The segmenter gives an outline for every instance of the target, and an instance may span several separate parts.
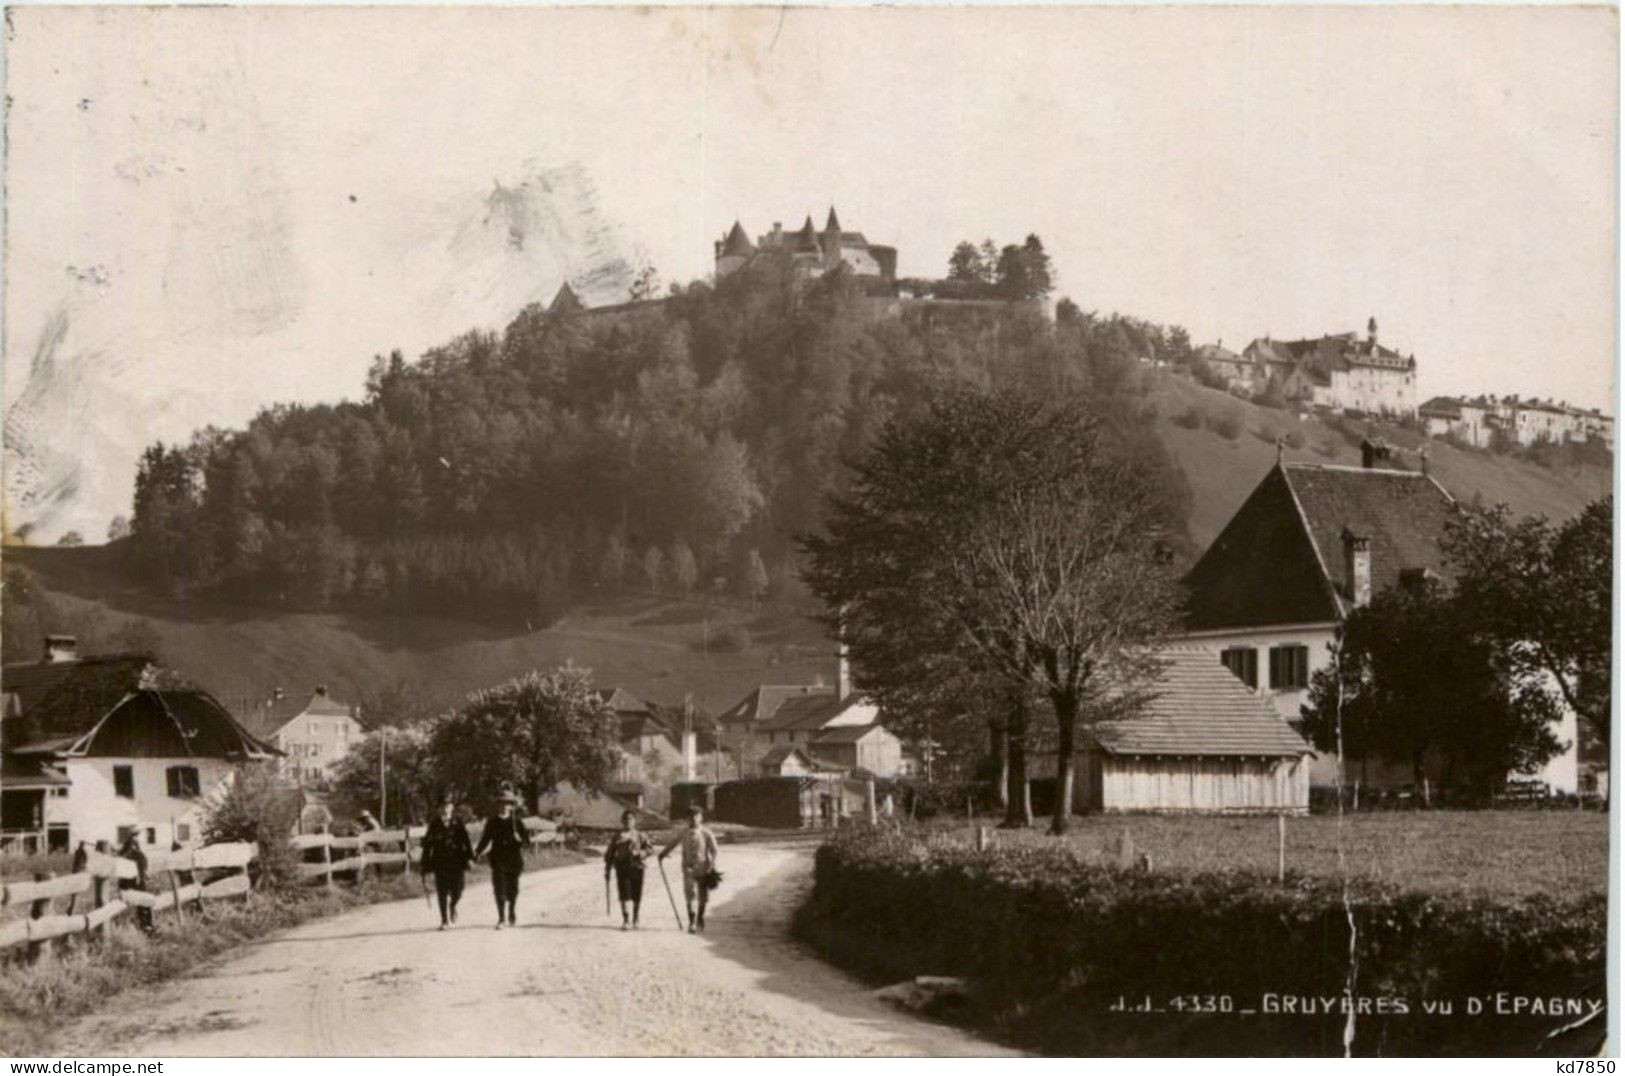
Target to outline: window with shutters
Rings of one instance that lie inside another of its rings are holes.
[[[197,766],[173,766],[166,769],[167,792],[169,796],[175,798],[196,798],[200,793],[200,782]]]
[[[1258,687],[1258,658],[1257,649],[1252,647],[1235,647],[1225,649],[1220,652],[1221,663],[1251,688]]]
[[[115,765],[112,770],[115,795],[124,798],[134,798],[133,767],[129,765]]]
[[[1303,645],[1284,645],[1270,648],[1270,687],[1279,691],[1300,690],[1309,687],[1308,647]]]

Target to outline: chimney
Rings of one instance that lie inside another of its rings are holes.
[[[44,637],[44,660],[50,664],[78,661],[76,636],[64,634],[49,634]]]
[[[1370,542],[1369,538],[1357,535],[1345,527],[1342,533],[1345,568],[1345,583],[1353,606],[1357,608],[1370,604],[1372,588]]]
[[[697,732],[691,727],[685,727],[681,733],[681,750],[683,762],[683,780],[688,781],[695,780],[697,765]]]
[[[322,698],[326,698],[328,693],[327,685],[323,684],[318,684],[315,688],[315,695]]]
[[[1367,469],[1373,469],[1378,462],[1387,460],[1391,453],[1390,445],[1382,441],[1373,441],[1369,437],[1362,439],[1361,447],[1362,468]]]

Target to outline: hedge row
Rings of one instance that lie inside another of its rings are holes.
[[[1150,874],[1088,866],[1067,847],[996,847],[988,852],[899,834],[841,833],[818,851],[814,888],[797,918],[797,933],[832,959],[880,983],[923,975],[963,976],[972,984],[971,1000],[958,1018],[995,1037],[1039,1052],[1064,1055],[1340,1055],[1344,1049],[1351,915],[1357,938],[1353,996],[1355,1054],[1422,1055],[1584,1054],[1601,1048],[1607,1011],[1586,1020],[1565,1010],[1605,1000],[1606,897],[1600,895],[1512,900],[1419,893],[1366,885],[1346,902],[1339,881],[1289,876],[1286,882],[1244,873]],[[1425,1011],[1424,1003],[1451,1002],[1450,1014]],[[1132,1012],[1146,1001],[1163,1012]]]

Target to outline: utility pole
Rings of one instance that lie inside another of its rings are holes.
[[[387,828],[387,794],[386,771],[386,757],[387,727],[380,726],[379,762],[380,790],[380,826]]]

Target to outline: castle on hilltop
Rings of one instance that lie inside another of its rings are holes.
[[[801,278],[815,278],[844,265],[854,276],[882,281],[887,285],[895,284],[897,251],[894,247],[870,243],[861,232],[843,231],[832,205],[823,231],[817,230],[809,214],[800,230],[786,233],[780,222],[775,222],[771,231],[758,237],[754,244],[737,219],[725,236],[714,244],[715,278],[719,280],[742,269],[768,264],[777,265],[787,264],[794,275]]]

